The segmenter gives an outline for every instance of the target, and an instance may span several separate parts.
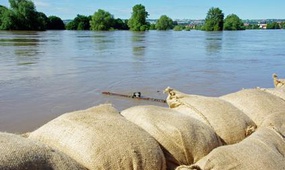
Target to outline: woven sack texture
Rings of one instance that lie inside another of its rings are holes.
[[[189,165],[197,161],[208,154],[213,149],[222,145],[222,143],[219,138],[216,134],[213,129],[196,119],[183,115],[180,113],[171,109],[157,106],[148,105],[144,106],[138,106],[132,107],[122,111],[121,113],[125,118],[141,127],[154,137],[161,145],[164,150],[167,162],[168,169],[174,169],[180,165]]]
[[[166,164],[163,152],[156,140],[141,128],[128,121],[110,104],[105,104],[85,110],[67,113],[51,121],[30,134],[28,138],[36,139],[65,153],[86,167],[91,170],[104,169],[122,169],[126,170],[130,169],[143,170],[166,169]]]
[[[240,91],[223,96],[221,98],[231,103],[235,106],[241,110],[253,120],[257,125],[259,127],[266,117],[272,114],[285,113],[285,101],[281,99],[281,98],[271,94],[259,89],[245,89]]]
[[[261,88],[259,89],[269,93],[281,98],[281,99],[285,100],[285,88]]]
[[[274,129],[278,132],[284,136],[285,136],[285,111],[284,113],[280,113],[267,116],[263,122],[262,123],[260,127],[270,127]]]
[[[74,170],[85,170],[85,168],[77,163],[77,162],[66,155],[45,145],[40,143],[14,134],[4,133],[0,132],[0,169],[3,170],[25,170],[23,169],[32,170]]]
[[[223,139],[226,144],[233,144],[239,142],[249,135],[255,131],[256,127],[255,123],[246,115],[240,110],[228,102],[216,97],[209,97],[198,95],[192,95],[183,93],[168,87],[165,91],[168,93],[167,102],[169,107],[184,114],[198,119],[207,124],[214,129],[217,134]]]
[[[273,129],[269,128],[259,128],[257,131],[247,138],[240,143],[221,147],[215,149],[208,155],[196,163],[201,169],[206,170],[268,170],[272,170],[270,169],[279,170],[284,170],[285,166],[285,141],[283,136],[282,136]]]

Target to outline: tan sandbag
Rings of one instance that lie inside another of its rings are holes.
[[[209,155],[198,161],[195,165],[199,167],[204,170],[267,170],[284,170],[285,166],[285,142],[284,138],[278,133],[274,130],[270,128],[259,128],[256,132],[241,142],[237,144],[222,146],[213,150]]]
[[[285,112],[283,113],[273,114],[266,117],[262,123],[261,123],[260,127],[269,127],[274,129],[278,132],[284,136],[285,136]]]
[[[148,106],[140,106],[132,107],[122,111],[121,114],[127,119],[132,122],[141,127],[155,138],[160,144],[164,150],[166,156],[167,164],[167,169],[174,169],[180,165],[189,165],[197,161],[206,155],[212,150],[217,147],[223,145],[219,138],[215,133],[213,129],[198,120],[182,114],[176,111],[167,108],[156,106],[146,105]]]
[[[104,169],[133,169],[140,170],[144,169],[149,170],[161,170],[166,169],[165,158],[163,153],[158,143],[145,131],[134,124],[128,121],[118,113],[118,111],[109,104],[105,104],[85,110],[77,111],[65,114],[51,121],[29,135],[29,138],[35,139],[60,150],[68,155],[86,167],[91,170]]]
[[[202,170],[199,166],[193,165],[182,165],[178,167],[174,170]]]
[[[83,170],[87,169],[80,165],[74,160],[59,151],[53,149],[41,143],[28,139],[22,137],[14,134],[4,133],[0,132],[0,170],[25,170],[23,169],[31,170]]]
[[[262,90],[276,96],[281,98],[281,99],[285,100],[285,88],[260,88],[260,90]]]
[[[216,97],[208,97],[197,95],[191,95],[180,92],[171,88],[167,88],[165,91],[168,93],[167,102],[169,107],[184,114],[198,119],[207,124],[214,129],[217,134],[223,139],[226,144],[233,144],[238,142],[242,140],[249,135],[255,131],[256,127],[255,123],[246,115],[240,110],[234,106],[230,103]]]
[[[197,165],[180,165],[182,166],[178,166],[175,170],[203,170]]]
[[[272,114],[284,113],[285,111],[285,101],[281,99],[281,98],[271,94],[259,89],[245,89],[240,91],[223,96],[221,98],[231,103],[235,106],[241,110],[253,120],[257,125],[259,127],[266,117]]]

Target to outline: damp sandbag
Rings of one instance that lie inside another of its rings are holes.
[[[25,169],[30,170],[88,170],[82,166],[74,160],[63,153],[59,151],[53,149],[39,142],[34,141],[30,139],[24,138],[18,135],[0,132],[0,170],[21,170]]]
[[[255,131],[256,127],[255,123],[246,115],[239,109],[228,102],[222,99],[215,97],[209,97],[197,95],[186,94],[168,87],[165,91],[168,93],[167,102],[170,108],[177,111],[181,112],[181,113],[195,118],[205,123],[214,129],[217,134],[223,139],[226,144],[233,144],[241,141]]]
[[[284,136],[281,135],[272,128],[260,128],[250,136],[239,143],[231,145],[224,146],[214,149],[210,154],[198,161],[195,165],[196,167],[198,166],[204,170],[267,170],[284,170],[285,164],[285,143]]]
[[[44,125],[30,134],[29,137],[33,139],[38,140],[65,153],[86,167],[91,170],[104,169],[119,169],[130,170],[134,169],[139,170],[161,170],[166,169],[166,164],[163,152],[156,140],[141,128],[125,119],[112,105],[107,104],[87,109],[64,114]]]
[[[243,89],[243,90],[233,93],[222,96],[221,98],[231,103],[235,106],[241,110],[253,120],[259,127],[266,117],[272,114],[274,114],[285,113],[285,101],[281,98],[259,89]]]
[[[147,105],[145,106],[137,106],[126,109],[120,113],[128,120],[134,123],[142,128],[154,137],[160,144],[164,150],[165,156],[166,156],[167,166],[168,169],[174,169],[180,165],[188,165],[192,164],[208,154],[213,149],[222,145],[221,141],[212,128],[200,121],[194,118],[182,114],[169,108],[160,107],[158,106]]]

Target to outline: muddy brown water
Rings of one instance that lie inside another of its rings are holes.
[[[170,31],[151,31],[147,32],[113,31],[109,32],[75,31],[15,32],[0,31],[0,131],[21,133],[34,130],[54,118],[66,112],[83,109],[105,103],[112,103],[119,111],[132,106],[149,104],[167,107],[164,103],[139,100],[115,96],[101,95],[105,91],[129,95],[135,92],[141,92],[142,96],[163,99],[167,96],[162,91],[169,86],[186,93],[210,96],[218,96],[239,90],[243,88],[266,87],[273,87],[271,75],[276,72],[280,77],[285,77],[285,30],[249,30],[245,31],[221,32],[184,31],[180,32]]]

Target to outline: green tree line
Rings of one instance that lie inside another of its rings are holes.
[[[10,9],[4,6],[0,6],[0,30],[36,30],[57,29],[65,29],[64,23],[63,22],[59,17],[53,16],[47,17],[44,13],[36,11],[36,9],[34,3],[30,0],[9,0],[10,5]]]
[[[0,30],[65,30],[63,29],[72,30],[93,30],[97,31],[120,30],[145,31],[148,30],[172,30],[179,31],[184,30],[188,31],[193,28],[186,24],[178,24],[169,17],[163,14],[154,24],[150,24],[147,20],[149,14],[141,3],[134,6],[133,5],[131,17],[126,20],[116,18],[110,13],[101,9],[95,11],[93,15],[88,16],[80,15],[78,14],[72,21],[65,24],[62,19],[56,16],[51,16],[47,17],[44,13],[37,11],[34,4],[31,0],[9,0],[10,8],[0,5]],[[204,24],[194,27],[197,29],[207,31],[237,30],[254,29],[259,29],[258,25],[250,25],[245,26],[241,19],[235,14],[231,14],[225,17],[221,9],[212,7],[207,13]],[[274,22],[267,24],[267,29],[285,29],[285,23],[278,23]]]

